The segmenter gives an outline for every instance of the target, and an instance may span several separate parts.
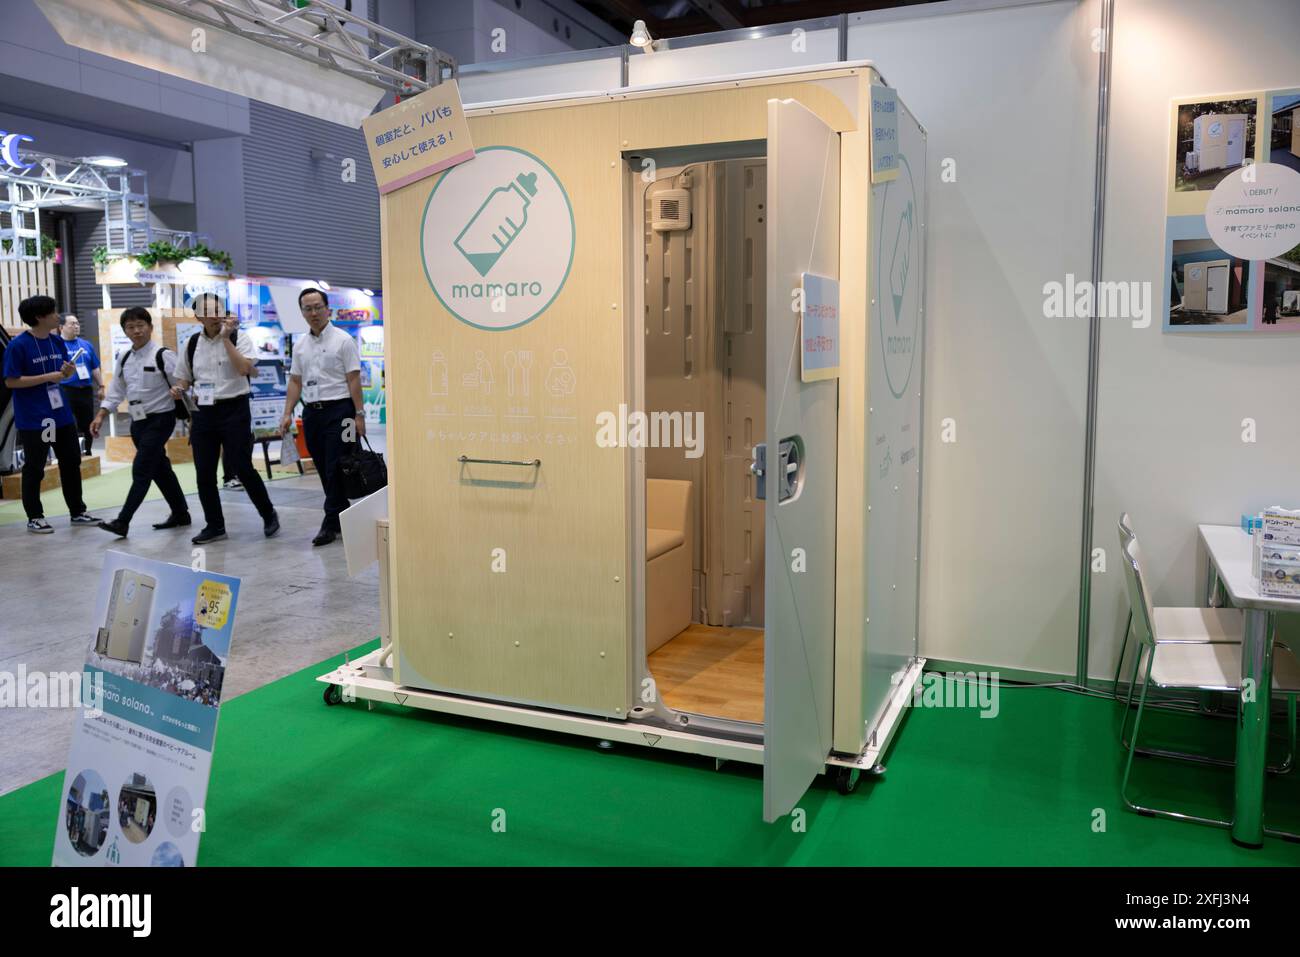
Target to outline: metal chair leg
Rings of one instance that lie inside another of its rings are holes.
[[[1295,694],[1287,695],[1288,752],[1286,759],[1275,773],[1282,774],[1287,774],[1293,769],[1296,750],[1297,736],[1297,698]]]
[[[1153,748],[1136,748],[1136,752],[1144,756],[1159,757],[1218,767],[1235,767],[1235,759],[1227,759],[1173,750]],[[1266,772],[1276,775],[1288,773],[1292,768],[1296,746],[1295,696],[1288,696],[1288,718],[1289,750],[1285,761],[1279,765],[1267,765]],[[1146,649],[1139,644],[1129,685],[1129,693],[1124,709],[1120,732],[1121,746],[1128,749],[1132,744],[1126,736],[1128,716],[1133,709],[1133,698],[1143,655]],[[1150,679],[1150,663],[1143,691],[1144,696]],[[1188,715],[1207,714],[1199,711],[1187,711]],[[1152,704],[1154,708],[1161,709],[1158,705]]]
[[[1123,718],[1120,731],[1121,746],[1128,747],[1125,735],[1128,717],[1133,707],[1133,698],[1140,666],[1145,650],[1144,645],[1138,644],[1135,659],[1129,684],[1128,696],[1124,708]]]
[[[1128,751],[1125,770],[1121,785],[1121,799],[1128,808],[1138,814],[1148,816],[1157,816],[1225,828],[1231,828],[1231,821],[1203,817],[1165,809],[1139,805],[1130,799],[1127,793],[1134,756],[1137,752],[1137,744],[1141,719],[1145,706],[1150,683],[1151,666],[1149,663],[1136,713],[1131,744]],[[1139,646],[1139,662],[1144,650]],[[1150,655],[1152,661],[1156,650],[1152,649]]]
[[[1119,679],[1127,649],[1127,646],[1132,627],[1133,613],[1130,608],[1121,646],[1120,654],[1117,663],[1112,686],[1113,697],[1118,701],[1119,697]]]

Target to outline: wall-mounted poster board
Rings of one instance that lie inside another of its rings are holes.
[[[1163,286],[1163,327],[1165,332],[1300,332],[1300,122],[1300,88],[1179,98],[1171,108],[1170,148],[1167,160],[1167,216]]]

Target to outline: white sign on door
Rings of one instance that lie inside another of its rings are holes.
[[[448,170],[431,192],[422,222],[422,252],[427,279],[443,306],[464,323],[487,330],[506,330],[533,320],[550,306],[567,280],[573,258],[575,230],[572,208],[564,187],[546,164],[531,153],[510,147],[481,148],[474,159]]]

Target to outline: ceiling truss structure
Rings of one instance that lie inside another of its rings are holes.
[[[440,50],[412,40],[395,31],[361,17],[324,0],[138,0],[144,4],[232,34],[381,87],[400,96],[409,96],[439,84],[445,76],[455,77],[457,66],[455,59]]]
[[[106,243],[110,256],[128,256],[142,252],[154,239],[148,213],[147,173],[129,168],[105,169],[79,159],[35,154],[23,151],[19,157],[27,166],[15,168],[0,165],[0,261],[37,261],[42,258],[40,246],[40,213],[44,209],[75,207],[101,207],[105,212]]]

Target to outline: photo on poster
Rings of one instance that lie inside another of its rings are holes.
[[[157,796],[154,788],[145,775],[138,772],[132,772],[123,784],[119,792],[118,809],[119,826],[126,838],[134,844],[144,843],[152,833],[157,813]]]
[[[1280,332],[1300,331],[1300,245],[1296,245],[1281,256],[1264,261],[1260,316],[1257,331]]]
[[[203,616],[195,612],[196,600],[202,612],[202,597],[191,593],[171,593],[169,601],[156,601],[157,577],[133,568],[117,568],[112,575],[105,612],[88,655],[87,665],[214,709],[220,698],[229,646],[229,632],[203,627]]]
[[[64,823],[69,844],[81,857],[93,857],[98,854],[103,845],[109,829],[109,792],[102,777],[94,771],[88,769],[76,774],[65,796]]]
[[[1208,100],[1177,103],[1176,108],[1175,138],[1172,177],[1173,191],[1180,192],[1213,190],[1226,175],[1254,158],[1256,135],[1256,118],[1259,102],[1257,96],[1247,98]]]
[[[1270,121],[1268,160],[1300,172],[1300,90],[1274,91],[1269,96],[1268,110]]]
[[[1203,217],[1172,217],[1167,227],[1166,329],[1242,331],[1250,327],[1250,283],[1254,264],[1226,253],[1207,237]]]

